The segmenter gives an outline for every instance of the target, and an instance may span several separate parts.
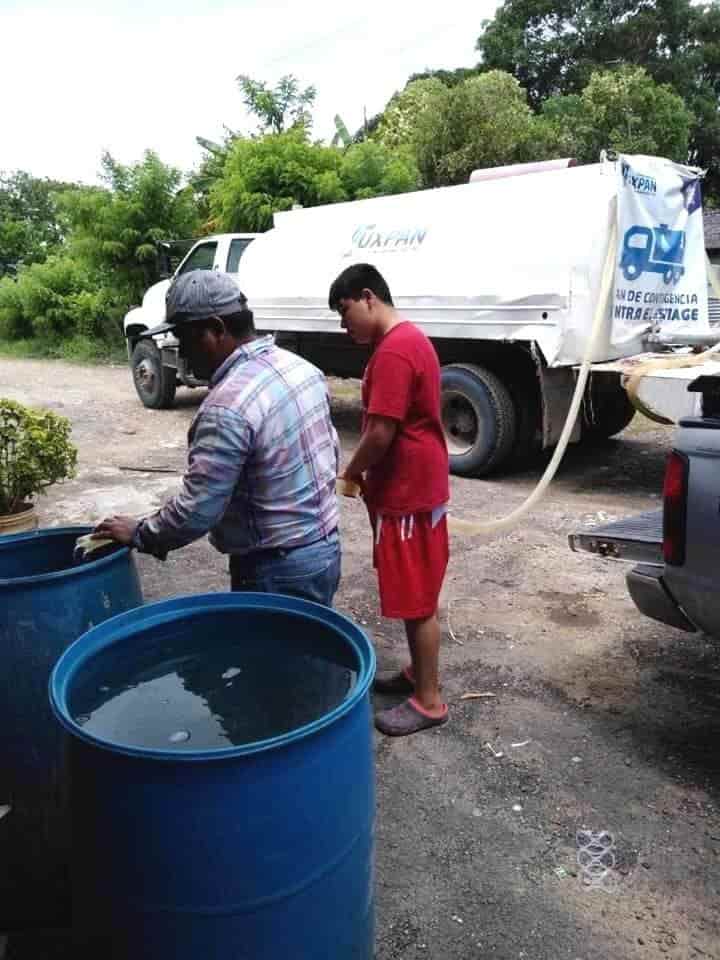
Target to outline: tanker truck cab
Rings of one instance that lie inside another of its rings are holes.
[[[166,270],[166,277],[150,287],[143,296],[142,304],[129,310],[124,319],[124,331],[127,342],[128,357],[137,394],[144,405],[152,409],[172,407],[178,384],[192,387],[205,386],[204,381],[197,379],[178,354],[176,339],[169,332],[152,339],[138,339],[142,333],[162,323],[165,318],[165,297],[169,286],[175,277],[195,269],[217,270],[227,272],[239,278],[240,261],[247,247],[257,235],[239,233],[208,236],[196,241],[174,270]],[[169,245],[163,244],[161,249],[167,254]]]

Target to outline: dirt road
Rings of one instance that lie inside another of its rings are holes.
[[[620,958],[720,958],[720,812],[720,644],[662,627],[640,617],[626,594],[623,567],[571,554],[566,537],[576,526],[659,505],[664,456],[672,435],[644,421],[602,447],[572,449],[537,514],[511,534],[491,542],[456,538],[445,594],[444,683],[453,716],[447,727],[405,740],[377,739],[378,814],[377,867],[378,960],[498,958],[502,960],[604,960]],[[78,367],[60,363],[0,360],[0,395],[47,406],[70,417],[80,453],[78,478],[52,490],[39,506],[43,526],[93,521],[110,512],[142,514],[156,508],[176,487],[184,463],[186,430],[202,394],[180,391],[176,410],[153,412],[139,405],[125,368]],[[373,633],[381,667],[403,660],[402,625],[379,621],[363,510],[357,502],[343,501],[344,578],[337,605]],[[227,588],[224,561],[203,541],[171,556],[165,564],[139,557],[147,599]],[[520,474],[488,480],[452,480],[452,513],[468,519],[504,515],[530,492],[542,470],[540,464]],[[585,886],[577,858],[578,829],[610,832],[614,865],[602,889]],[[356,441],[359,417],[356,385],[334,381],[334,415],[347,453]],[[467,691],[491,693],[491,697],[460,701]]]

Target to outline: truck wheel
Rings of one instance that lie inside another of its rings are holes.
[[[168,408],[173,405],[176,388],[176,374],[175,369],[163,366],[160,352],[156,345],[150,340],[140,340],[133,349],[131,360],[131,366],[135,388],[140,399],[145,406],[152,409]]]
[[[448,448],[451,473],[462,476],[483,476],[499,468],[512,452],[516,436],[516,415],[511,395],[507,387],[495,374],[480,366],[454,364],[443,367],[441,374],[442,406],[442,420]]]
[[[618,382],[602,385],[596,380],[591,386],[586,394],[582,414],[582,438],[592,440],[604,440],[616,435],[626,428],[632,420],[636,412],[625,391]]]

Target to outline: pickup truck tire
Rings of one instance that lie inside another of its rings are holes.
[[[515,407],[509,390],[498,376],[483,367],[475,365],[453,364],[442,368],[441,377],[442,421],[448,447],[451,473],[462,476],[482,476],[500,468],[513,451],[517,427]]]
[[[173,405],[176,389],[176,373],[175,369],[163,366],[160,351],[152,341],[143,339],[138,342],[134,348],[131,357],[131,366],[134,384],[139,398],[146,407],[153,409],[169,408]]]
[[[627,427],[632,420],[636,412],[624,389],[616,382],[601,388],[591,387],[591,393],[587,396],[583,406],[582,437],[591,441],[605,440],[619,433]]]

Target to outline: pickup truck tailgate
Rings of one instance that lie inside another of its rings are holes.
[[[626,561],[663,565],[662,549],[663,533],[663,509],[655,510],[638,514],[631,517],[587,529],[569,535],[569,545],[575,551],[584,551],[600,556]]]

